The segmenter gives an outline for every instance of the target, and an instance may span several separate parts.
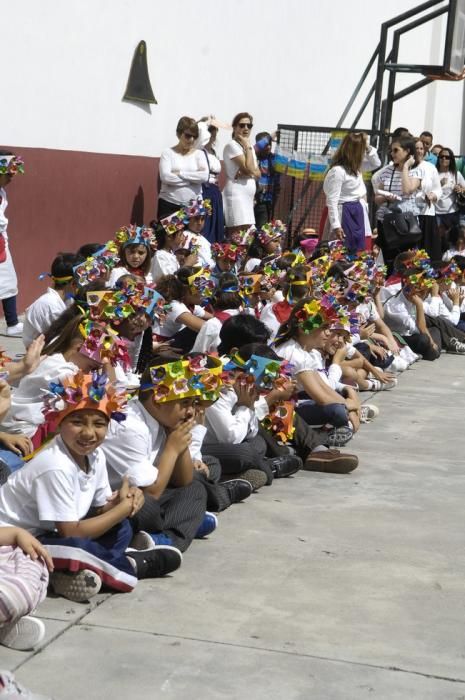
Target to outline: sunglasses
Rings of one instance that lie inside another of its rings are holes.
[[[450,156],[448,155],[439,155],[439,159],[443,159],[450,160]]]
[[[239,123],[237,126],[240,128],[244,128],[251,129],[253,128],[253,124],[251,123]]]
[[[193,134],[185,132],[184,131],[183,136],[187,139],[194,139],[196,138]]]

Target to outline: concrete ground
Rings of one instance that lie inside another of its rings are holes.
[[[57,700],[149,698],[186,699],[317,700],[407,700],[465,700],[463,509],[465,497],[463,446],[465,395],[465,359],[445,354],[437,363],[419,363],[403,375],[396,390],[375,395],[381,415],[357,435],[349,447],[360,456],[360,466],[352,475],[338,476],[303,472],[288,480],[281,480],[221,514],[218,530],[205,541],[196,541],[184,556],[183,568],[167,579],[141,582],[132,594],[102,594],[90,604],[74,604],[59,598],[47,598],[37,613],[47,624],[47,640],[36,653],[14,652],[0,647],[0,666],[14,671],[20,682]]]

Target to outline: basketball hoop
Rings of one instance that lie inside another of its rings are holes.
[[[428,78],[432,80],[449,81],[460,81],[465,79],[465,66],[463,70],[460,74],[457,74],[448,72],[440,73],[434,74],[436,73],[430,73],[426,71],[423,74]]]

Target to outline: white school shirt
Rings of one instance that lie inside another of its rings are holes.
[[[185,205],[202,193],[202,183],[207,182],[209,175],[207,161],[203,152],[195,149],[192,153],[185,155],[175,152],[171,147],[161,152],[159,167],[161,186],[159,198],[175,204]],[[174,175],[174,169],[180,172]]]
[[[74,363],[66,361],[62,354],[57,353],[50,356],[45,356],[34,371],[21,379],[18,386],[12,391],[10,408],[1,423],[1,429],[11,433],[21,432],[31,438],[36,432],[38,427],[46,421],[42,412],[44,394],[49,388],[50,382],[57,382],[68,376],[75,374],[79,368]]]
[[[268,301],[263,307],[260,313],[260,321],[262,321],[270,332],[270,338],[269,343],[273,342],[276,336],[281,325],[276,316],[274,312],[273,307],[275,303],[274,301]]]
[[[89,472],[85,473],[76,463],[69,452],[61,437],[57,436],[30,461],[25,466],[11,474],[7,482],[0,488],[0,524],[21,527],[36,535],[55,530],[55,522],[76,522],[82,520],[92,507],[103,507],[111,495],[104,455],[100,447],[88,456]]]
[[[321,353],[315,349],[310,352],[306,350],[294,339],[290,339],[277,346],[273,346],[274,351],[282,358],[291,363],[292,376],[297,382],[297,387],[300,392],[305,390],[299,379],[299,374],[308,371],[317,372],[323,381],[333,388],[338,387],[342,372],[339,365],[332,365],[326,370]]]
[[[220,333],[223,324],[221,320],[215,317],[213,317],[205,322],[198,333],[191,352],[197,352],[208,353],[216,351],[221,342]],[[229,309],[222,312],[232,317],[240,313],[240,309]]]
[[[465,254],[465,250],[460,251],[456,249],[452,248],[443,253],[442,260],[446,262],[450,262],[456,255],[460,256],[464,256]]]
[[[165,275],[174,274],[176,273],[180,266],[175,254],[170,251],[164,250],[157,250],[152,260],[151,274],[154,282],[156,282]]]
[[[416,322],[416,307],[412,302],[408,301],[402,292],[394,296],[390,297],[384,305],[385,321],[392,331],[396,332],[404,336],[410,336],[419,332]]]
[[[434,318],[440,318],[450,322],[455,326],[460,320],[460,305],[453,305],[449,309],[441,296],[434,297],[430,294],[423,302],[424,313]]]
[[[374,322],[381,319],[378,312],[374,301],[371,300],[360,304],[356,308],[356,312],[360,318],[361,324]],[[360,340],[356,341],[360,343]]]
[[[128,402],[126,414],[126,420],[119,423],[111,419],[106,439],[102,445],[102,449],[106,457],[109,478],[112,488],[119,488],[123,476],[128,475],[130,484],[142,487],[150,486],[157,480],[158,472],[156,466],[166,441],[166,431],[145,409],[139,399],[134,399]]]
[[[180,322],[177,321],[178,317],[184,313],[190,313],[200,318],[201,318],[205,315],[205,311],[202,307],[195,305],[192,311],[183,303],[174,299],[171,303],[171,309],[167,314],[163,323],[160,327],[159,334],[164,337],[169,338],[173,337],[177,333],[184,329],[186,326]]]
[[[66,309],[67,305],[56,290],[49,287],[45,293],[43,294],[26,309],[23,326],[23,342],[26,348],[40,335],[46,332],[54,320],[58,318]]]
[[[247,438],[255,437],[258,432],[258,420],[254,410],[244,406],[237,407],[237,395],[233,388],[227,387],[221,390],[219,399],[211,406],[206,409],[205,414],[205,425],[207,429],[206,442],[211,443],[239,444]]]
[[[213,268],[215,264],[212,256],[211,245],[207,239],[203,235],[194,233],[187,229],[184,232],[185,238],[183,248],[188,249],[191,242],[198,247],[198,256],[199,264],[205,267]]]

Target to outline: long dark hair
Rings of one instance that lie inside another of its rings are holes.
[[[304,305],[312,301],[312,297],[306,297],[298,302],[292,309],[289,319],[280,326],[273,346],[278,347],[285,342],[291,339],[295,339],[298,333],[300,323],[297,317],[298,312],[304,307]]]
[[[451,148],[446,147],[442,147],[437,157],[436,166],[439,173],[440,160],[440,156],[442,152],[447,152],[450,158],[449,163],[448,171],[455,176],[457,172],[455,156]]]
[[[229,309],[238,309],[242,306],[243,302],[239,294],[238,286],[239,284],[237,276],[230,272],[225,272],[219,276],[217,286],[212,297],[212,305],[214,309],[219,311]],[[232,287],[236,291],[229,291]]]

